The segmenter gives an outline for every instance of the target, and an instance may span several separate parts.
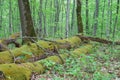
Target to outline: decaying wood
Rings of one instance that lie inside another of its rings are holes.
[[[30,80],[32,73],[36,73],[40,74],[44,72],[45,70],[46,68],[47,70],[47,66],[44,65],[45,62],[50,60],[51,61],[52,61],[58,64],[62,64],[62,62],[60,58],[61,57],[55,56],[51,56],[45,59],[41,60],[31,63],[30,62],[18,64],[10,63],[12,64],[1,64],[0,66],[0,70],[1,74],[0,76],[4,75],[5,76],[5,80]],[[73,57],[71,56],[73,56],[77,58],[80,57],[80,54],[87,53],[89,53],[92,49],[92,45],[88,44],[85,44],[87,45],[80,47],[82,48],[75,49],[75,50],[71,52],[71,55],[68,54],[70,53],[65,53],[61,54],[60,55],[64,61],[70,56]],[[51,65],[52,68],[55,64],[52,64],[54,65]]]
[[[0,40],[0,52],[5,51],[9,49],[8,46],[10,44],[14,44],[16,48],[17,47],[20,47],[20,43],[17,42],[17,40],[20,36],[20,33],[16,33],[11,35],[10,36],[9,38],[1,39]]]
[[[58,49],[68,49],[73,48],[79,46],[79,45],[81,42],[80,38],[76,36],[69,38],[60,40],[56,40],[56,43],[48,41],[39,40],[39,41],[35,43],[32,43],[24,45],[19,48],[16,48],[10,51],[14,54],[15,58],[15,61],[16,63],[29,62],[29,59],[31,62],[31,58],[33,60],[38,60],[42,58],[43,58],[47,57],[45,56],[47,52],[50,56],[53,52],[54,54],[55,47]],[[12,58],[12,54],[11,56],[8,51],[3,51],[5,52],[0,52],[0,64],[7,63],[13,63],[14,61],[13,56]],[[38,45],[42,47],[43,48],[39,48]],[[59,43],[61,44],[56,44]],[[37,45],[35,44],[37,43]]]
[[[76,35],[79,37],[81,37],[79,38],[83,41],[87,41],[85,40],[90,41],[88,40],[93,41],[94,41],[106,44],[111,44],[120,45],[120,42],[118,41],[115,42],[104,39],[99,38],[95,37],[89,37],[81,35]]]

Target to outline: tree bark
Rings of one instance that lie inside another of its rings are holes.
[[[34,28],[32,19],[29,5],[29,1],[27,0],[18,0],[19,9],[20,13],[20,18],[21,22],[22,34],[23,37],[25,37],[27,38],[23,38],[23,43],[25,43],[31,40],[28,38],[27,37],[36,37],[35,31]]]
[[[77,6],[76,10],[77,16],[77,23],[78,29],[78,33],[83,33],[83,26],[81,14],[81,0],[77,0]]]
[[[86,34],[90,33],[89,32],[89,13],[88,4],[88,0],[86,0]]]
[[[70,0],[67,0],[67,4],[66,15],[66,25],[65,34],[66,38],[67,38],[69,34],[68,35],[69,31],[69,27],[70,19],[69,21],[70,17],[69,19],[70,9]]]

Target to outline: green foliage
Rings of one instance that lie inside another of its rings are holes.
[[[55,64],[53,67],[46,71],[47,72],[51,71],[50,72],[50,74],[43,74],[47,76],[48,75],[54,79],[55,80],[63,80],[67,79],[80,80],[78,79],[83,80],[110,80],[115,79],[117,77],[116,72],[115,72],[117,68],[118,68],[120,64],[116,64],[116,62],[111,62],[109,61],[117,56],[114,56],[112,55],[118,52],[118,50],[116,51],[117,48],[119,48],[119,46],[114,49],[113,53],[110,52],[111,48],[105,45],[103,45],[101,46],[96,46],[96,48],[92,54],[84,55],[86,54],[81,54],[79,58],[75,59],[77,58],[71,57],[67,58],[64,64],[63,65],[59,64]],[[52,62],[50,62],[50,64],[48,60],[47,64],[45,63],[47,66],[51,66],[49,65],[54,63]],[[105,50],[105,53],[104,50],[102,50],[101,49],[102,46],[102,49],[106,49]],[[114,66],[115,63],[116,65],[116,67],[112,67]],[[112,70],[114,71],[110,72],[112,68]]]

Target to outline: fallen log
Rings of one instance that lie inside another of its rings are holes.
[[[42,73],[46,70],[44,69],[48,69],[47,68],[44,64],[43,62],[45,62],[45,60],[50,60],[56,63],[62,64],[62,63],[61,59],[57,56],[51,56],[45,59],[41,60],[31,63],[30,62],[18,64],[10,63],[12,64],[1,64],[0,67],[0,72],[2,76],[1,78],[3,78],[5,80],[30,80],[32,74],[35,73],[41,74]],[[88,44],[80,48],[76,49],[75,50],[70,53],[72,54],[64,53],[65,54],[60,54],[60,55],[64,61],[70,56],[73,56],[77,58],[78,57],[80,57],[80,54],[85,53],[87,53],[91,51],[92,49],[92,45]]]
[[[38,58],[42,58],[43,55],[46,55],[46,53],[52,54],[50,53],[55,51],[54,50],[55,46],[57,49],[68,49],[79,46],[79,45],[81,42],[80,38],[76,36],[73,37],[61,40],[57,40],[53,42],[49,41],[45,41],[41,40],[35,43],[31,43],[26,45],[21,46],[23,47],[12,49],[14,50],[8,51],[0,52],[0,64],[7,63],[11,63],[15,62],[17,63],[28,62],[32,60],[30,59]],[[9,54],[11,53],[14,55]]]
[[[111,44],[120,45],[120,41],[113,42],[113,41],[108,40],[100,38],[95,37],[91,37],[80,35],[76,35],[83,41],[95,41],[101,43],[107,44]]]

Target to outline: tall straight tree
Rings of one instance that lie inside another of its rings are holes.
[[[20,13],[21,26],[22,32],[22,36],[27,38],[23,38],[23,43],[25,43],[31,40],[27,37],[36,37],[35,31],[34,28],[32,19],[30,10],[29,1],[27,0],[18,0],[18,2]]]
[[[112,0],[110,0],[110,34],[112,31],[112,12],[113,14],[112,9]]]
[[[109,31],[110,27],[110,22],[109,24],[110,20],[110,6],[111,8],[110,4],[110,0],[108,0],[108,4],[107,15],[106,28],[106,37],[109,39],[110,34],[109,36],[110,33],[110,29]]]
[[[105,1],[107,0],[104,0],[103,4],[104,2],[103,6],[102,13],[102,20],[101,33],[101,39],[103,35],[103,31],[104,21],[105,17],[104,19],[105,7]]]
[[[56,35],[57,30],[59,26],[58,24],[59,20],[60,8],[59,2],[60,1],[56,0],[54,1],[54,5],[56,9],[55,12],[56,10],[55,15],[55,23],[54,32]]]
[[[89,17],[88,19],[89,13],[88,4],[88,0],[86,0],[86,33],[89,33],[89,22],[88,24],[89,21]]]
[[[2,27],[2,0],[0,0],[0,31]]]
[[[99,8],[99,0],[96,0],[96,7],[95,5],[96,10],[95,8],[94,19],[95,19],[93,27],[94,28],[93,33],[94,36],[96,36],[97,29],[98,25],[98,20]]]
[[[116,12],[116,16],[114,25],[113,34],[113,40],[115,38],[115,34],[117,25],[118,18],[119,10],[120,0],[117,0],[117,5]]]
[[[12,33],[12,2],[13,1],[9,0],[9,29],[11,35]]]
[[[68,37],[69,25],[69,20],[70,8],[70,0],[67,0],[67,4],[66,15],[66,33],[65,31],[66,35],[65,34],[66,38]]]
[[[38,32],[38,37],[41,37],[42,35],[42,27],[43,23],[42,25],[43,20],[42,22],[43,18],[42,20],[43,14],[42,8],[43,4],[42,6],[43,2],[44,1],[40,0],[39,13],[39,23],[40,27],[39,25],[38,30],[37,34]]]
[[[72,33],[73,31],[75,19],[75,0],[73,0],[73,7],[72,11],[71,24],[71,29],[70,29]]]
[[[78,33],[83,33],[83,26],[81,14],[81,0],[77,0],[77,6],[76,10],[77,16],[77,23],[78,29]]]

